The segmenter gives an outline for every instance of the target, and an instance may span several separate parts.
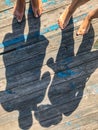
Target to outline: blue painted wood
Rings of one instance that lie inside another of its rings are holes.
[[[25,42],[27,39],[27,35],[26,34],[21,36],[20,36],[7,41],[2,43],[0,43],[0,48],[2,48],[7,47],[11,45],[16,44],[19,42],[22,42],[25,38]],[[40,35],[43,35],[52,31],[54,31],[58,29],[59,29],[59,27],[57,23],[55,24],[54,24],[41,30]],[[87,15],[87,14],[88,13],[84,14],[73,19],[74,24],[75,23],[78,22],[82,19]],[[37,37],[37,32],[34,34],[32,35],[35,37]]]
[[[12,32],[5,35],[4,42],[0,44],[1,50],[2,48],[6,49],[6,47],[10,47],[12,45],[20,44],[20,42],[27,43],[32,43],[27,46],[22,45],[25,48],[21,48],[21,44],[20,46],[14,50],[9,50],[11,51],[4,54],[2,54],[3,60],[5,67],[2,65],[0,65],[0,82],[4,77],[1,72],[5,69],[6,81],[6,87],[5,91],[0,91],[0,103],[2,103],[2,106],[5,111],[10,112],[17,110],[19,113],[18,121],[20,129],[28,129],[33,126],[33,116],[34,116],[41,126],[50,129],[50,126],[59,124],[64,117],[64,115],[69,117],[64,121],[64,125],[66,129],[70,128],[75,125],[74,121],[79,122],[75,120],[81,117],[76,115],[72,120],[71,116],[72,112],[76,111],[81,100],[83,96],[84,89],[86,85],[87,80],[98,67],[98,51],[92,52],[91,51],[92,44],[94,39],[94,33],[93,28],[88,35],[84,36],[79,49],[76,55],[74,55],[74,44],[75,42],[73,36],[73,31],[75,28],[72,22],[76,23],[80,21],[87,14],[84,14],[75,18],[71,21],[70,25],[72,25],[72,29],[67,28],[67,30],[62,31],[58,31],[59,27],[57,23],[51,24],[44,28],[42,28],[41,32],[35,31],[32,39],[32,35],[31,31],[28,38],[28,34],[24,35],[17,36],[16,38],[11,39],[11,36],[14,37]],[[50,81],[50,77],[53,72],[49,73],[47,68],[46,73],[43,74],[43,78],[40,78],[43,64],[45,56],[47,56],[46,51],[49,41],[43,36],[38,37],[39,35],[43,35],[52,32],[52,36],[49,37],[53,43],[58,41],[58,43],[60,46],[59,50],[55,50],[53,47],[48,53],[49,61],[44,64],[45,65],[47,64],[54,72],[54,77],[51,85],[48,91],[48,99],[45,99],[47,103],[43,104],[37,105],[43,101],[47,87]],[[92,91],[95,91],[96,95],[98,93],[97,84],[90,86]],[[50,54],[54,52],[52,51],[57,51],[56,61],[54,62]],[[47,3],[47,5],[52,5],[50,1],[44,0],[43,2]],[[97,117],[93,114],[95,122]],[[60,34],[62,38],[61,40],[58,39]],[[5,117],[1,116],[1,117],[5,122]],[[80,127],[77,123],[76,125],[77,129]],[[62,130],[62,124],[60,124],[60,129]],[[9,36],[11,40],[6,40]],[[16,30],[15,36],[18,34]],[[34,115],[31,114],[34,110]],[[85,108],[89,107],[85,105]],[[29,26],[31,27],[32,22]],[[50,104],[48,103],[49,98]],[[52,3],[56,4],[54,1]],[[91,109],[88,111],[91,112]],[[90,116],[93,113],[89,114]],[[6,14],[9,12],[5,12]],[[34,41],[36,41],[34,45]],[[8,119],[6,116],[6,120]]]

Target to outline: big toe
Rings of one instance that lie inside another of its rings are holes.
[[[17,21],[20,22],[22,21],[22,16],[17,16]]]
[[[38,15],[41,16],[43,9],[41,7],[38,11]]]
[[[34,12],[34,16],[37,18],[41,16],[42,12],[42,9],[34,9],[33,12]]]
[[[17,21],[20,22],[22,21],[23,13],[21,13],[21,14],[16,11],[15,13],[14,11],[14,17],[16,17]]]
[[[77,36],[80,35],[84,35],[86,32],[87,31],[83,28],[81,29],[79,29],[76,34]]]
[[[34,12],[34,15],[37,19],[39,17],[38,12],[36,9]]]

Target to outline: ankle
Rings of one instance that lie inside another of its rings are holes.
[[[69,9],[69,13],[72,14],[73,14],[75,10],[70,4],[68,8]]]
[[[85,17],[89,20],[87,21],[91,21],[93,18],[91,14],[90,13]]]
[[[91,20],[98,17],[98,9],[95,10],[91,11],[90,11],[88,15],[89,19]],[[96,16],[96,14],[97,14],[97,15]]]
[[[25,4],[25,0],[17,0],[17,4]]]

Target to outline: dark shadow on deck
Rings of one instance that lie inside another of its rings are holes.
[[[90,51],[92,47],[92,45],[94,41],[94,31],[92,27],[88,34],[84,36],[82,42],[76,55],[75,57],[74,54],[74,44],[73,33],[72,35],[73,28],[67,42],[66,43],[67,36],[66,38],[64,37],[65,40],[64,41],[62,37],[62,42],[57,58],[57,64],[54,64],[54,68],[53,68],[56,73],[54,77],[54,79],[49,92],[49,98],[52,104],[56,106],[56,107],[60,112],[66,116],[68,116],[73,112],[75,111],[79,104],[82,98],[84,89],[87,81],[92,73],[95,71],[96,67],[96,65],[91,71],[90,69],[88,73],[88,69],[89,64],[84,62],[81,64],[82,58],[86,58],[84,57],[83,56],[83,52],[89,53],[90,56],[92,53],[96,53],[97,52],[92,52],[90,53]],[[60,63],[59,61],[60,57],[62,57],[62,61]],[[65,31],[66,32],[62,32],[62,36],[67,32]],[[55,68],[58,68],[58,70],[55,70]],[[70,29],[69,29],[67,33],[68,33]],[[67,49],[62,49],[65,48]],[[71,42],[71,46],[70,44]],[[66,46],[67,44],[67,48]],[[80,65],[79,63],[80,61]]]
[[[41,102],[42,101],[44,97],[45,91],[49,83],[50,78],[49,77],[49,73],[47,71],[43,76],[41,80],[40,77],[41,69],[48,44],[48,41],[44,36],[40,35],[40,18],[37,19],[32,16],[31,13],[31,7],[30,7],[28,15],[28,21],[29,31],[26,42],[25,41],[24,35],[25,21],[26,23],[25,17],[22,23],[20,24],[17,23],[15,17],[13,20],[12,26],[13,32],[11,33],[6,34],[4,38],[4,41],[13,35],[16,36],[17,34],[17,30],[19,29],[18,33],[23,36],[22,39],[22,43],[19,44],[21,44],[20,47],[16,48],[8,53],[6,51],[6,46],[4,51],[7,53],[5,53],[3,56],[4,63],[5,65],[6,71],[5,73],[7,82],[6,86],[6,90],[1,94],[2,98],[0,101],[0,102],[2,106],[7,112],[11,112],[15,110],[19,111],[19,118],[18,116],[19,127],[24,130],[26,130],[30,128],[33,124],[33,120],[32,111],[35,111],[37,108],[37,104]],[[47,79],[47,82],[44,86],[44,83]],[[47,77],[48,77],[48,78],[44,78]],[[23,60],[22,58],[23,56]]]
[[[92,67],[91,67],[94,63],[91,61],[92,62],[91,64],[89,60],[86,62],[83,62],[83,60],[83,58],[90,59],[86,57],[86,54],[90,54],[88,56],[94,55],[98,56],[98,51],[92,52],[90,52],[94,41],[94,31],[92,25],[89,32],[89,33],[84,36],[81,44],[75,57],[74,52],[74,46],[73,29],[74,31],[73,19],[71,19],[70,24],[71,24],[71,28],[67,30],[66,29],[62,31],[62,38],[61,45],[59,49],[56,61],[56,63],[55,64],[52,58],[49,59],[47,63],[49,67],[53,69],[55,73],[55,75],[48,94],[49,99],[51,103],[52,104],[44,104],[39,106],[37,112],[35,112],[35,116],[42,126],[47,127],[54,125],[57,123],[57,119],[59,123],[62,119],[62,115],[69,116],[75,111],[79,104],[83,96],[83,93],[86,83],[89,79],[91,75],[98,67],[98,60],[96,61],[96,65]],[[81,65],[81,60],[83,63]],[[44,122],[43,120],[44,117]]]
[[[48,71],[44,74],[42,79],[40,79],[41,69],[45,55],[47,46],[48,45],[48,41],[44,36],[40,36],[40,19],[35,19],[28,15],[28,19],[29,31],[26,43],[24,38],[21,48],[17,48],[11,52],[4,54],[3,58],[6,70],[5,74],[7,82],[6,90],[0,93],[1,97],[0,102],[2,106],[7,112],[11,112],[15,110],[19,110],[19,116],[18,120],[20,129],[26,130],[30,128],[33,124],[33,120],[32,111],[35,111],[34,115],[39,122],[43,127],[47,127],[58,124],[62,119],[62,114],[68,116],[75,111],[79,104],[82,98],[85,85],[90,76],[95,70],[98,66],[98,62],[88,74],[87,70],[89,66],[85,63],[83,63],[83,66],[77,66],[78,62],[79,62],[79,58],[83,57],[82,53],[85,52],[90,53],[90,55],[94,54],[98,55],[98,51],[90,52],[94,38],[94,31],[92,26],[88,34],[83,37],[83,40],[76,56],[74,56],[74,46],[73,31],[74,29],[73,20],[71,20],[71,27],[67,30],[62,31],[62,38],[61,45],[58,52],[57,58],[55,64],[52,58],[47,62],[48,66],[54,70],[55,74],[54,78],[49,91],[48,96],[51,104],[47,104],[41,105],[38,107],[36,106],[43,101],[47,87],[50,81],[50,75]],[[24,35],[25,19],[22,24],[15,23],[15,19],[13,19],[13,25],[12,23],[13,30],[13,34],[6,34],[4,41],[11,35],[16,35],[16,29],[21,27],[21,34]],[[24,57],[22,61],[18,61],[20,57]],[[27,44],[31,45],[25,48]],[[14,55],[11,60],[11,55]],[[77,64],[74,66],[75,62]],[[26,57],[30,56],[30,58]],[[18,62],[14,64],[14,62]]]

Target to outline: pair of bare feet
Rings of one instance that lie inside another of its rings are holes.
[[[76,35],[78,36],[79,35],[83,35],[87,33],[88,33],[89,27],[90,29],[91,20],[94,18],[98,17],[98,9],[94,10],[90,12],[89,13],[85,18],[80,26],[80,27],[77,32]],[[58,21],[58,23],[61,29],[63,29],[67,26],[69,22],[71,17],[73,16],[71,15],[75,12],[70,10],[70,6],[68,6],[65,10],[60,17]]]
[[[17,0],[16,4],[15,4],[13,13],[16,18],[18,22],[21,22],[23,17],[25,13],[25,8],[26,4],[25,6],[25,0]],[[40,0],[31,0],[32,9],[35,17],[37,18],[38,17],[42,14],[42,9],[43,11],[42,6],[42,1]]]
[[[90,0],[83,0],[82,4],[81,1],[77,0],[73,0],[71,5],[68,6],[65,10],[60,17],[58,21],[58,23],[61,29],[64,29],[68,24],[72,15],[78,6],[82,5],[83,4],[88,1]],[[83,21],[83,22],[78,30],[76,34],[79,35],[83,35],[87,33],[90,27],[91,21],[93,18],[98,18],[98,9],[94,9],[96,10],[91,11],[85,18]],[[23,16],[25,12],[25,0],[17,0],[17,1],[14,7],[14,16],[16,16],[17,21],[20,22],[22,21]],[[42,13],[43,8],[42,7],[42,0],[31,0],[32,9],[35,17],[39,17]],[[78,5],[76,8],[74,3],[79,3],[75,5]]]

